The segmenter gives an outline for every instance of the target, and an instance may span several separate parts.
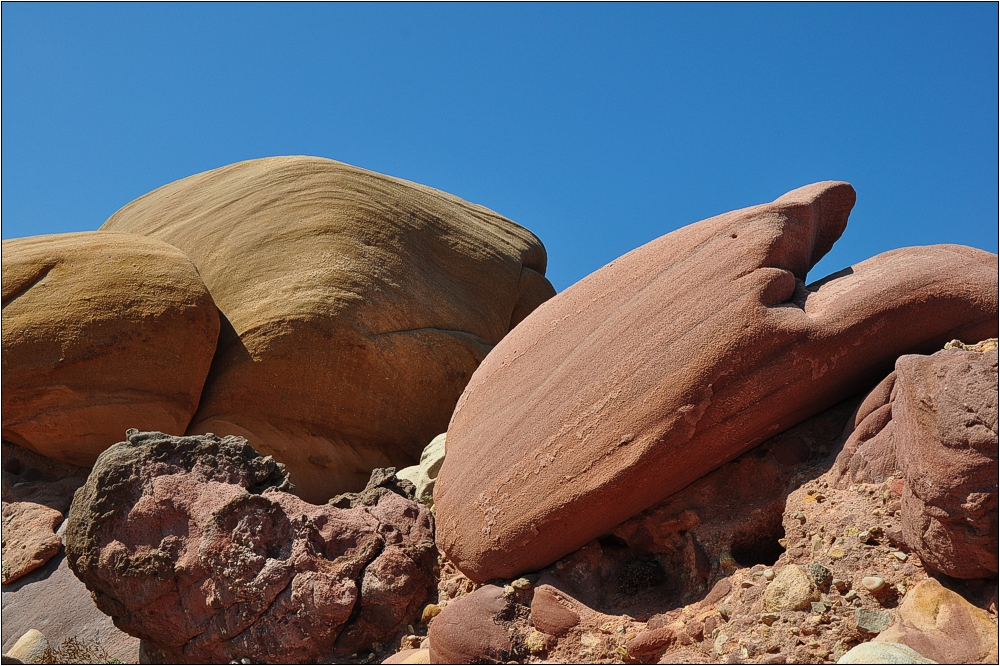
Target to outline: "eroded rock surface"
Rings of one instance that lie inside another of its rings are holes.
[[[186,252],[198,269],[225,318],[217,356],[198,412],[187,432],[244,435],[260,451],[285,463],[299,494],[311,502],[322,502],[336,493],[363,489],[372,468],[412,466],[429,440],[445,431],[455,403],[478,364],[511,328],[555,292],[544,276],[547,255],[535,235],[493,211],[430,188],[325,159],[293,155],[242,162],[170,183],[126,205],[102,225],[106,231],[128,231],[165,241]]]
[[[180,250],[164,242],[131,234],[86,232],[3,240],[3,438],[48,457],[76,465],[91,466],[101,451],[118,441],[126,429],[138,424],[145,429],[182,434],[194,415],[215,350],[220,326],[218,312],[195,266]]]
[[[842,487],[852,482],[880,482],[896,471],[904,478],[901,509],[905,541],[934,569],[958,578],[978,578],[996,576],[998,569],[998,358],[995,344],[985,352],[955,347],[928,356],[908,355],[898,358],[895,370],[865,400],[854,420],[855,426],[835,466],[836,482]]]
[[[155,661],[215,663],[247,658],[255,661],[308,662],[333,654],[349,655],[387,638],[418,616],[434,580],[433,519],[428,509],[412,500],[412,486],[401,487],[390,470],[376,470],[363,493],[337,497],[334,504],[312,506],[291,493],[286,471],[270,457],[260,457],[243,438],[208,435],[185,437],[129,431],[127,439],[101,455],[86,484],[78,491],[69,514],[65,547],[70,567],[92,592],[99,609],[113,617],[118,628],[145,640],[146,654]]]
[[[476,372],[459,401],[448,429],[447,455],[435,488],[439,543],[455,564],[474,580],[510,577],[551,563],[764,441],[883,378],[899,354],[934,350],[951,338],[978,339],[994,336],[997,329],[997,255],[952,244],[890,251],[807,286],[806,274],[843,232],[856,195],[848,183],[823,182],[797,189],[768,204],[729,213],[682,228],[624,255],[542,305],[497,346]]]

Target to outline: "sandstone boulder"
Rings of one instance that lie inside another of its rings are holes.
[[[429,651],[430,664],[506,663],[511,659],[514,646],[509,632],[503,625],[504,614],[513,603],[505,596],[502,588],[492,585],[486,585],[448,605],[431,623],[428,634],[430,640]]]
[[[936,579],[926,579],[912,589],[899,607],[899,621],[881,633],[875,640],[881,642],[896,643],[908,646],[924,657],[940,663],[998,663],[998,639],[997,626],[988,613],[972,605],[960,595],[945,588]]]
[[[58,553],[62,546],[62,542],[55,532],[63,518],[62,513],[44,505],[31,502],[4,503],[2,509],[2,583],[7,584],[36,569],[41,566]]]
[[[926,658],[916,651],[905,645],[894,643],[868,642],[856,646],[843,655],[836,663],[841,664],[933,664],[939,663]]]
[[[116,626],[143,640],[147,658],[161,662],[223,663],[243,659],[292,663],[314,661],[326,655],[350,655],[386,639],[417,618],[434,582],[432,574],[436,561],[432,515],[398,484],[391,470],[376,470],[363,493],[336,497],[335,505],[311,506],[291,493],[285,470],[270,457],[262,458],[240,437],[178,437],[130,431],[127,441],[108,449],[98,460],[86,484],[77,492],[67,521],[66,552],[70,567],[92,592],[98,608],[114,618]]]
[[[427,506],[433,508],[433,490],[440,468],[444,461],[446,445],[446,433],[442,433],[433,439],[423,451],[418,465],[405,468],[396,472],[399,478],[409,480],[416,487],[416,499]]]
[[[835,464],[838,485],[882,482],[895,471],[901,471],[903,478],[901,505],[904,541],[933,569],[958,578],[994,577],[998,570],[998,353],[995,345],[983,353],[954,346],[929,356],[909,355],[898,358],[895,371],[866,398],[854,420],[856,424]]]
[[[118,441],[126,429],[134,426],[183,434],[195,412],[216,346],[219,329],[218,312],[194,265],[176,248],[163,242],[130,234],[88,232],[3,240],[2,338],[3,366],[3,438],[49,457],[77,465],[92,465],[101,451]]]
[[[115,213],[101,229],[142,234],[176,245],[194,261],[225,318],[218,353],[199,410],[187,432],[245,435],[258,449],[285,464],[300,494],[311,502],[324,501],[335,493],[363,488],[372,468],[414,465],[427,441],[445,430],[456,401],[478,364],[509,330],[555,292],[543,276],[547,257],[536,236],[497,213],[436,190],[322,158],[277,157],[238,163],[171,183],[134,201]]]
[[[447,455],[435,487],[439,544],[460,569],[475,580],[508,577],[546,565],[767,439],[884,377],[899,354],[933,350],[952,338],[986,338],[997,330],[997,255],[961,246],[916,247],[885,253],[807,286],[805,273],[825,254],[844,230],[855,196],[850,184],[827,182],[803,187],[767,204],[718,216],[672,232],[618,259],[543,304],[497,346],[476,372],[458,403],[448,429]]]

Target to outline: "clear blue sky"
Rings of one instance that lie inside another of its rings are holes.
[[[236,161],[278,154],[316,154],[422,183],[485,205],[535,231],[549,250],[549,276],[559,291],[627,251],[682,225],[725,211],[771,200],[790,189],[816,180],[837,179],[853,182],[860,196],[844,238],[810,276],[811,280],[889,248],[951,241],[998,251],[998,4],[547,4],[543,5],[31,4],[2,4],[2,237],[95,229],[125,203],[169,181]]]

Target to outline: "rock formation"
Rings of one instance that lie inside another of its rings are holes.
[[[70,567],[92,592],[98,608],[115,618],[116,626],[144,640],[147,657],[158,662],[224,663],[242,659],[291,663],[313,661],[327,655],[349,655],[391,636],[418,616],[432,584],[435,559],[432,515],[398,484],[391,470],[376,470],[363,493],[342,495],[323,506],[309,505],[291,493],[286,473],[271,457],[259,457],[243,438],[208,435],[183,437],[129,431],[127,440],[103,452],[71,507],[66,534],[66,552]]]
[[[171,183],[128,204],[103,224],[103,230],[133,232],[168,242],[185,252],[197,267],[225,318],[218,353],[198,411],[187,432],[245,435],[259,450],[284,462],[299,493],[310,502],[323,501],[338,492],[361,489],[373,468],[414,464],[426,443],[446,428],[455,403],[478,364],[511,328],[555,292],[544,276],[546,251],[535,235],[494,212],[433,189],[318,157],[278,157],[238,163]]]
[[[119,440],[124,430],[134,426],[183,434],[195,412],[215,349],[219,330],[218,311],[192,263],[179,250],[166,243],[129,234],[89,232],[3,240],[2,318],[3,388],[3,438],[54,459],[78,465],[92,465],[102,450]]]
[[[901,504],[904,538],[929,567],[960,579],[997,576],[998,528],[998,358],[995,343],[988,352],[947,348],[930,356],[909,355],[898,358],[895,370],[864,401],[835,468],[838,483],[842,488],[852,482],[881,482],[898,470],[904,479]]]
[[[981,339],[997,335],[997,255],[952,244],[890,251],[807,286],[806,274],[843,232],[855,195],[849,184],[826,182],[797,189],[768,204],[729,213],[676,230],[612,262],[542,305],[496,347],[476,372],[457,405],[448,430],[447,456],[435,487],[439,545],[463,572],[479,582],[546,566],[777,433],[878,381],[900,354],[930,351],[952,338]]]

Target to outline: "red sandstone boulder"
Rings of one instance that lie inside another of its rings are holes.
[[[506,663],[511,657],[514,646],[509,632],[503,625],[504,613],[514,603],[505,596],[502,588],[492,585],[486,585],[450,604],[432,621],[429,630],[430,663],[443,664]]]
[[[256,661],[307,662],[329,655],[350,655],[396,634],[400,627],[415,620],[435,581],[432,574],[436,560],[432,515],[397,483],[391,470],[376,470],[363,493],[343,495],[324,506],[309,505],[291,493],[284,469],[269,457],[261,458],[241,437],[178,437],[129,431],[128,440],[102,453],[86,484],[77,492],[67,522],[66,549],[69,566],[91,591],[99,609],[113,617],[118,628],[145,640],[145,654],[157,662],[225,663],[246,658]]]
[[[849,184],[826,182],[800,188],[768,204],[729,213],[679,229],[616,260],[542,305],[496,347],[476,372],[459,401],[448,430],[447,453],[434,493],[440,546],[465,574],[480,581],[541,568],[767,439],[878,380],[900,354],[932,350],[953,337],[982,339],[997,331],[997,255],[961,246],[914,247],[885,253],[806,287],[806,274],[843,232],[856,195]]]
[[[135,427],[183,434],[196,410],[215,350],[220,326],[218,312],[195,266],[179,249],[163,242],[130,234],[87,232],[3,240],[3,379],[3,438],[50,458],[77,465],[92,465],[101,451],[118,441],[126,428]]]
[[[501,338],[554,291],[544,276],[546,257],[542,243],[526,229],[492,211],[436,190],[322,158],[295,156],[241,162],[168,184],[128,204],[106,221],[102,230],[134,232],[172,244],[192,258],[225,318],[218,351],[199,409],[187,432],[242,435],[286,466],[300,496],[319,503],[340,492],[363,489],[372,468],[413,466],[430,439],[445,431],[456,401],[479,363]]]
[[[998,570],[998,385],[997,350],[994,343],[986,352],[958,348],[942,350],[930,356],[908,355],[897,360],[896,369],[864,400],[854,420],[855,426],[835,464],[834,473],[841,488],[853,483],[881,483],[897,470],[903,476],[901,507],[904,541],[919,554],[928,567],[958,578],[994,577]]]
[[[55,532],[63,518],[62,513],[44,505],[31,502],[3,502],[2,509],[3,534],[2,541],[2,583],[7,584],[36,569],[41,566],[58,553],[62,546],[62,542]]]

